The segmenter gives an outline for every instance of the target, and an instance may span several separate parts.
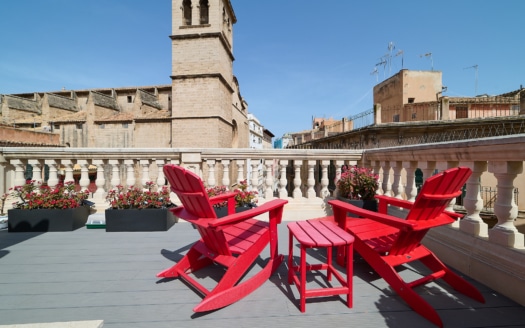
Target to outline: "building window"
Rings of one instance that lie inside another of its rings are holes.
[[[415,112],[411,114],[413,115],[411,116],[414,121],[417,117],[417,113]]]
[[[208,0],[200,0],[200,24],[208,24],[209,22],[209,7]]]
[[[399,122],[400,118],[399,114],[397,114],[393,116],[393,122]]]
[[[132,103],[133,99],[132,100],[132,96],[127,96],[127,101],[128,103]]]
[[[408,103],[414,103],[415,102],[415,98],[408,98]]]
[[[128,127],[128,123],[122,123],[122,128],[123,128],[127,129]]]
[[[82,129],[82,123],[77,123],[76,125],[76,129]]]
[[[58,124],[54,124],[53,129],[60,129],[60,125]]]
[[[99,128],[102,129],[106,128],[105,127],[105,124],[99,124]]]
[[[183,25],[189,26],[192,25],[192,9],[191,0],[184,0],[183,3]]]
[[[460,107],[456,107],[456,119],[464,118],[468,118],[468,107],[466,106],[462,106]]]

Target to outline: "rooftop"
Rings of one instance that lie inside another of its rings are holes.
[[[198,233],[187,222],[179,222],[166,232],[106,232],[102,229],[81,229],[71,232],[39,233],[10,233],[0,230],[0,325],[73,321],[104,320],[104,328],[155,327],[268,327],[343,327],[351,325],[355,327],[434,327],[431,323],[412,311],[358,255],[354,259],[354,308],[348,309],[342,296],[307,300],[305,313],[299,312],[297,288],[287,285],[287,266],[284,262],[272,277],[257,290],[242,300],[218,311],[196,315],[192,310],[202,297],[180,280],[157,279],[156,273],[169,267],[181,257],[198,238]],[[445,282],[440,281],[417,288],[419,292],[437,311],[446,327],[525,327],[525,308],[484,286],[474,282],[487,300],[482,304],[454,291]],[[279,227],[280,252],[287,255],[288,233],[285,221]],[[417,264],[400,270],[403,276],[416,276]],[[315,262],[314,258],[325,256],[324,250],[311,250],[308,261]],[[323,281],[321,275],[313,273],[308,279],[311,284]],[[213,279],[198,275],[205,287],[214,284]],[[268,256],[267,250],[263,255],[264,259]],[[258,269],[256,265],[249,275]],[[215,273],[210,268],[206,273]]]

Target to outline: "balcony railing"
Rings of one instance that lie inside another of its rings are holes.
[[[27,166],[32,166],[32,179],[53,185],[59,182],[59,172],[63,171],[64,181],[72,181],[77,173],[80,188],[92,188],[92,199],[100,211],[106,208],[105,193],[118,185],[139,185],[151,180],[162,186],[166,183],[162,171],[164,165],[171,163],[182,165],[200,175],[207,186],[227,185],[247,179],[251,189],[260,190],[260,202],[275,198],[287,198],[289,202],[285,209],[285,220],[301,220],[332,214],[325,202],[336,194],[335,181],[340,177],[342,164],[359,164],[371,167],[380,174],[380,193],[411,200],[417,196],[415,177],[416,169],[422,170],[424,179],[439,171],[458,166],[468,166],[474,171],[467,183],[462,208],[466,213],[463,219],[452,225],[435,229],[426,236],[424,243],[449,265],[524,305],[525,301],[525,254],[524,235],[519,232],[515,224],[518,214],[518,208],[513,196],[516,186],[524,190],[523,171],[525,135],[520,135],[377,149],[357,150],[276,149],[270,150],[232,149],[103,149],[45,148],[0,148],[0,192],[5,192],[11,187],[25,183]],[[480,190],[482,177],[491,176],[498,194],[493,206],[497,222],[490,230],[479,214],[484,206]],[[450,210],[454,210],[454,204],[450,204]]]

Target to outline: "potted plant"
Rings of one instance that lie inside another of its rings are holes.
[[[338,199],[368,210],[377,211],[377,204],[375,197],[377,191],[379,187],[378,174],[375,174],[372,169],[355,166],[348,166],[344,165],[342,169],[341,178],[337,181],[338,195]]]
[[[76,191],[74,181],[57,184],[54,188],[42,183],[37,184],[33,179],[24,185],[11,188],[13,196],[20,201],[13,203],[13,209],[8,210],[8,232],[24,232],[69,231],[77,229],[84,226],[90,213],[90,207],[86,201],[89,195],[89,191]]]
[[[132,186],[126,188],[120,185],[108,192],[106,199],[110,204],[110,208],[105,210],[105,227],[107,232],[126,231],[167,231],[177,221],[169,209],[172,205],[170,198],[170,194],[168,186],[163,186],[157,191],[153,191],[154,182],[147,182],[143,188]]]
[[[236,194],[234,198],[235,200],[235,211],[238,212],[244,211],[256,207],[258,191],[248,191],[247,189],[248,187],[247,180],[243,180],[236,184],[232,185],[233,191]],[[223,186],[215,186],[207,189],[207,193],[210,198],[228,193],[227,187]],[[214,204],[213,206],[218,217],[223,217],[228,214],[227,205],[226,201]]]

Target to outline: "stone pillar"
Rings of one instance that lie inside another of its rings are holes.
[[[488,225],[484,223],[480,215],[480,213],[483,208],[483,201],[480,192],[480,175],[487,170],[487,162],[483,161],[484,162],[461,162],[460,166],[468,167],[472,170],[472,174],[467,181],[467,185],[466,194],[463,200],[463,205],[467,212],[463,219],[459,222],[460,230],[470,235],[484,237],[488,237]]]
[[[380,103],[376,103],[375,105],[374,103],[374,120],[375,125],[379,125],[382,123],[382,119],[381,114],[382,116],[381,109],[381,105]]]
[[[288,198],[288,193],[286,188],[287,184],[286,169],[288,165],[288,160],[280,160],[279,164],[280,166],[280,170],[279,189],[279,197],[280,199],[284,199]]]
[[[488,162],[488,170],[493,173],[497,180],[497,195],[496,202],[494,206],[494,212],[499,222],[489,231],[489,241],[502,245],[506,247],[519,248],[524,249],[524,235],[518,232],[513,222],[517,217],[518,209],[514,201],[514,189],[513,181],[523,170],[523,162]]]
[[[371,161],[371,166],[373,169],[374,173],[378,175],[378,189],[376,193],[376,194],[381,195],[385,194],[384,193],[384,191],[382,188],[382,182],[380,173],[381,169],[381,162],[379,161],[373,161],[372,163]]]
[[[402,166],[404,167],[406,174],[406,186],[405,191],[406,199],[409,201],[414,202],[417,195],[417,189],[415,181],[415,172],[417,168],[417,162],[413,161],[405,161],[407,162],[402,162]]]

